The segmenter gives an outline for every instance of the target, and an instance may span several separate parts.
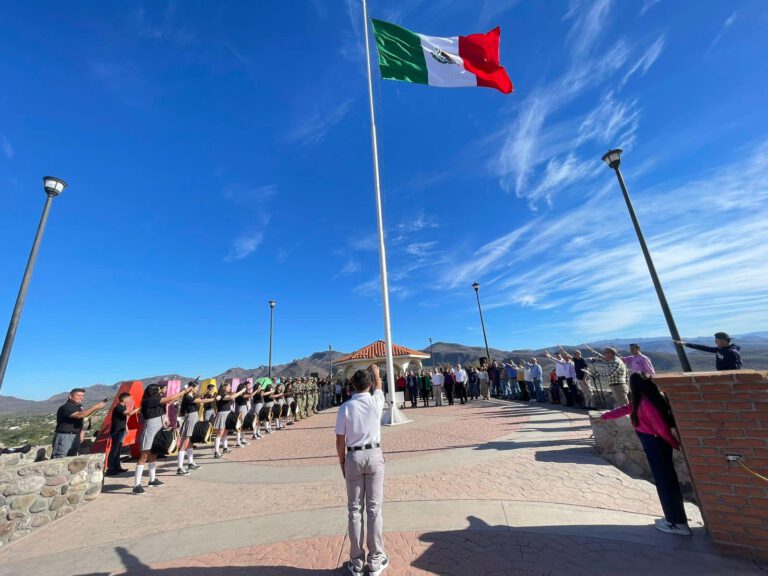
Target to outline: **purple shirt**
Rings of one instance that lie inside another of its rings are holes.
[[[650,359],[646,356],[642,354],[637,355],[631,355],[622,357],[622,359],[629,369],[630,373],[643,372],[653,376],[656,373]]]

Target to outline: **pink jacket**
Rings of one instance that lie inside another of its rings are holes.
[[[665,440],[675,449],[679,449],[679,443],[676,438],[672,435],[670,427],[664,420],[656,407],[649,401],[643,397],[638,408],[638,423],[635,429],[638,432],[658,436]],[[617,419],[624,416],[629,416],[632,411],[632,404],[627,404],[622,406],[601,415],[601,419]]]

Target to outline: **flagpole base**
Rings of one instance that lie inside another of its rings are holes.
[[[410,423],[412,420],[406,417],[393,401],[388,401],[389,407],[382,415],[381,425],[386,426],[391,426]]]

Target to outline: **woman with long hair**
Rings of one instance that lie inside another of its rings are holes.
[[[681,535],[690,535],[682,494],[673,461],[673,449],[679,449],[679,442],[670,429],[675,428],[675,422],[668,404],[651,377],[643,373],[633,373],[630,378],[631,402],[601,415],[602,420],[614,419],[629,415],[633,426],[647,456],[662,508],[665,516],[655,521],[655,527],[662,532]]]
[[[285,403],[284,397],[285,385],[281,383],[277,385],[272,397],[274,402],[271,412],[272,419],[275,421],[275,429],[280,430],[284,428],[281,423],[281,417]]]
[[[284,416],[288,425],[292,425],[294,422],[296,411],[296,406],[295,395],[292,380],[287,382],[284,394],[285,404]]]
[[[261,422],[263,418],[263,411],[265,399],[264,390],[260,384],[254,384],[251,409],[254,416],[252,440],[261,439],[262,437],[260,432]]]
[[[200,465],[194,463],[191,439],[194,432],[195,426],[199,421],[199,409],[201,405],[208,405],[214,401],[213,397],[205,398],[199,397],[197,393],[198,389],[198,385],[197,381],[190,381],[187,385],[180,403],[179,415],[182,420],[179,434],[181,443],[178,453],[178,460],[177,475],[186,475],[190,469],[194,470],[200,468]],[[185,455],[188,459],[188,466],[186,470],[184,464]]]
[[[261,419],[265,421],[265,430],[267,434],[272,434],[272,427],[271,427],[275,402],[275,390],[272,384],[268,384],[263,393],[265,402],[261,415]]]
[[[224,383],[220,388],[215,398],[217,410],[214,426],[216,433],[214,441],[214,458],[220,458],[224,455],[222,454],[232,452],[228,447],[227,419],[234,409],[234,400],[245,393],[245,388],[237,392],[233,393],[231,383]],[[222,444],[223,439],[223,452],[219,450]]]
[[[141,481],[145,464],[148,464],[149,478],[149,486],[157,487],[165,484],[156,478],[156,462],[157,456],[151,452],[155,436],[163,427],[163,417],[166,412],[165,405],[177,401],[185,394],[185,390],[181,390],[175,396],[163,397],[162,388],[156,384],[147,387],[143,395],[141,403],[141,414],[143,421],[143,426],[139,442],[141,450],[135,473],[135,483],[132,494],[143,494],[145,491],[141,485]]]

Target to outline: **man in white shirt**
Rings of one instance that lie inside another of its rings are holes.
[[[461,364],[457,364],[457,368],[455,372],[456,394],[459,398],[461,404],[464,404],[468,401],[467,396],[467,384],[468,376],[466,370],[462,368]]]
[[[436,406],[443,406],[442,393],[444,381],[444,376],[439,370],[433,369],[432,378],[432,388]]]
[[[354,392],[353,396],[339,408],[335,428],[337,453],[347,488],[348,504],[348,529],[350,541],[350,558],[347,568],[352,575],[363,575],[367,564],[369,576],[379,576],[387,567],[389,562],[384,550],[383,539],[383,518],[381,513],[384,491],[384,459],[380,446],[380,421],[385,402],[378,367],[374,364],[371,368],[374,380],[374,392],[370,393],[371,383],[369,374],[362,370],[355,371],[351,381]],[[364,530],[362,518],[363,505],[367,516],[367,537],[368,557],[366,563],[364,545]]]

